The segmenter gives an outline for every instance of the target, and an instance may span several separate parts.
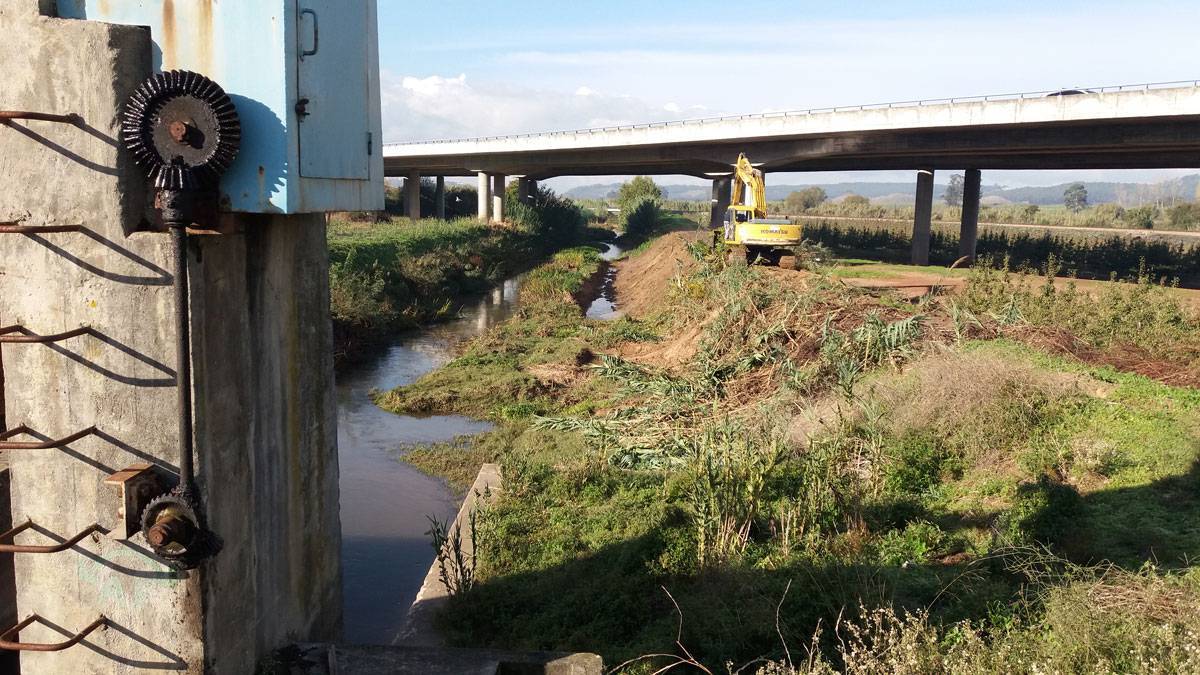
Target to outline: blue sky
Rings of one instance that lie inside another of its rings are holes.
[[[379,0],[381,57],[386,140],[397,141],[512,133],[785,109],[1200,78],[1200,49],[1195,48],[1200,2],[946,1],[837,2],[612,0],[605,2],[532,0],[496,2],[445,0],[437,3]],[[1005,184],[1051,183],[1063,178],[1055,172],[1004,172]],[[1089,172],[1082,177],[1150,179],[1168,174]]]

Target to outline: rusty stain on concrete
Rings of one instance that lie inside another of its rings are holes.
[[[174,0],[163,0],[162,13],[162,33],[160,46],[162,50],[162,70],[174,69],[178,62],[177,56],[176,19]]]
[[[214,33],[213,18],[213,0],[196,0],[198,13],[194,43],[197,50],[195,68],[200,72],[206,74],[213,74],[212,58],[214,42],[213,37]]]

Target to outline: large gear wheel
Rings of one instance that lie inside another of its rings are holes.
[[[145,169],[159,190],[202,190],[215,188],[220,177],[237,156],[241,138],[240,122],[235,106],[221,87],[203,75],[188,71],[169,71],[155,75],[140,85],[130,97],[121,116],[121,138],[139,165]]]
[[[197,554],[197,550],[202,538],[203,529],[198,517],[186,498],[172,493],[167,493],[151,500],[143,510],[141,516],[141,531],[157,555],[171,561],[184,561]]]

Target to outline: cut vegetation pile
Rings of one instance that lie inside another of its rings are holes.
[[[509,648],[596,651],[626,672],[654,672],[673,663],[703,664],[711,673],[761,659],[742,672],[1196,672],[1200,665],[1200,489],[1200,392],[1173,377],[1196,372],[1198,323],[1164,290],[1142,277],[1093,297],[999,270],[975,270],[960,294],[910,303],[849,288],[826,269],[791,275],[730,263],[694,240],[672,234],[621,264],[617,299],[632,315],[609,323],[585,320],[571,295],[597,264],[587,251],[566,251],[534,274],[533,295],[515,318],[468,345],[460,358],[410,386],[379,396],[380,405],[398,412],[470,414],[499,421],[498,429],[480,437],[412,450],[406,459],[461,485],[482,460],[503,464],[506,488],[481,516],[476,586],[451,602],[442,627],[456,644]],[[1152,356],[1171,376],[1156,380],[1120,367],[1129,349]],[[1073,348],[1048,348],[1051,334]]]

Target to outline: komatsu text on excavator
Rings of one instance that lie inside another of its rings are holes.
[[[718,236],[722,236],[725,244],[735,251],[744,250],[748,262],[772,265],[779,265],[782,258],[793,253],[790,249],[802,243],[802,227],[786,218],[768,218],[765,183],[762,171],[754,168],[744,154],[739,154],[734,174],[731,204],[724,216],[723,229],[714,229],[714,244]]]

